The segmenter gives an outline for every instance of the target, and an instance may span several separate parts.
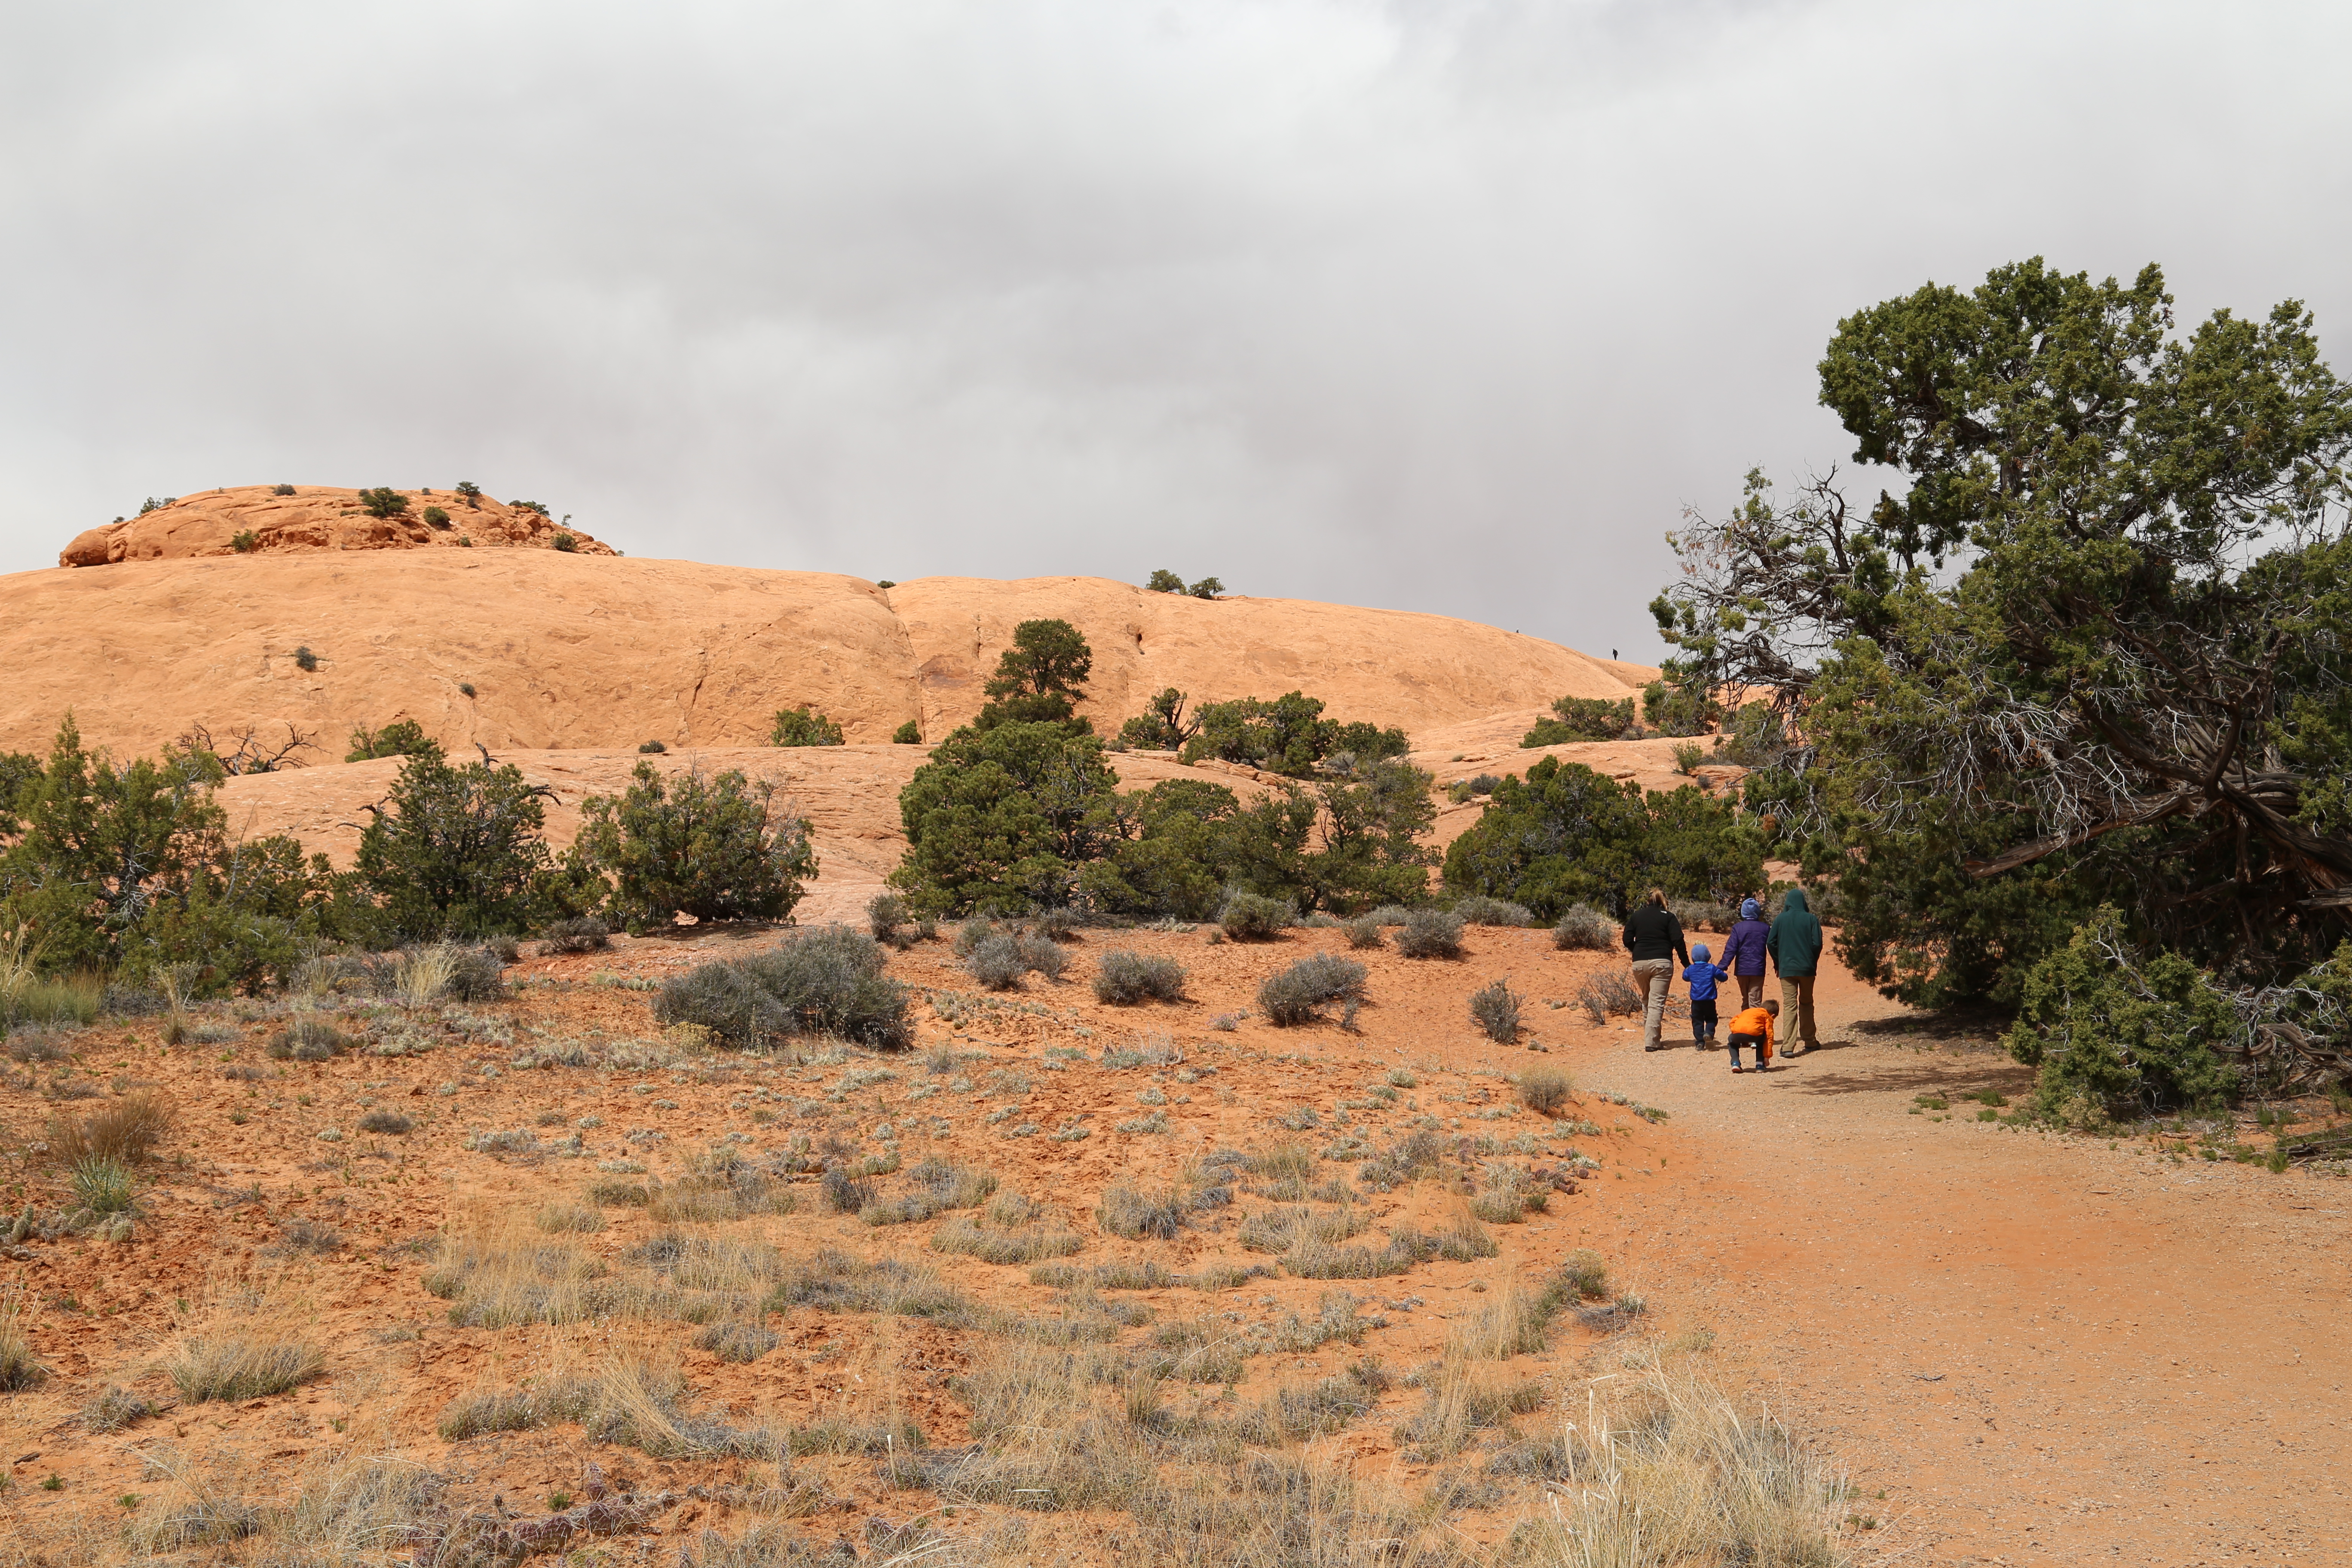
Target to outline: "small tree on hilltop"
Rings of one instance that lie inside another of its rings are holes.
[[[520,932],[529,927],[534,882],[551,864],[541,833],[547,786],[528,784],[518,768],[485,761],[454,767],[439,755],[413,755],[401,770],[385,804],[369,809],[373,818],[362,836],[355,868],[380,903],[390,928],[403,936],[428,940]]]
[[[383,487],[360,489],[358,496],[361,505],[370,515],[382,519],[388,519],[405,512],[409,506],[409,500],[394,489]]]
[[[1217,577],[1210,576],[1197,581],[1184,590],[1190,596],[1202,599],[1215,599],[1224,592],[1224,586]]]
[[[775,715],[769,744],[781,747],[836,746],[845,744],[844,730],[840,724],[808,704],[798,708],[780,710]]]
[[[1091,733],[1091,723],[1073,716],[1076,704],[1085,700],[1085,686],[1091,670],[1091,650],[1084,637],[1070,623],[1057,618],[1021,622],[1015,628],[1013,645],[1001,656],[995,675],[982,688],[991,700],[973,721],[976,728],[986,730],[1005,723],[1055,723],[1074,733]]]
[[[1187,591],[1184,580],[1175,574],[1165,569],[1156,569],[1150,574],[1145,585],[1146,591],[1168,594],[1182,594]]]
[[[751,784],[739,770],[707,778],[696,769],[667,781],[650,763],[640,762],[629,788],[619,796],[592,796],[583,803],[583,829],[568,858],[593,879],[610,879],[612,912],[632,931],[669,924],[678,912],[701,920],[781,919],[795,907],[818,866],[805,819],[776,816],[773,785]]]
[[[478,510],[483,492],[478,485],[469,480],[462,480],[455,488],[455,492],[463,499],[469,509]]]

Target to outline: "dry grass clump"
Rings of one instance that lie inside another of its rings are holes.
[[[541,1231],[554,1234],[589,1234],[600,1232],[607,1226],[604,1217],[597,1208],[573,1204],[557,1203],[541,1206],[534,1215],[534,1225]]]
[[[1173,1239],[1186,1226],[1186,1203],[1181,1193],[1171,1191],[1150,1194],[1129,1182],[1117,1182],[1106,1190],[1095,1217],[1103,1230],[1127,1239]]]
[[[62,1164],[71,1168],[91,1160],[112,1160],[130,1166],[146,1162],[170,1129],[174,1118],[173,1109],[157,1096],[143,1092],[126,1096],[108,1107],[70,1122],[53,1123],[47,1133],[51,1154]]]
[[[919,1426],[901,1413],[894,1416],[863,1420],[845,1416],[834,1416],[804,1427],[789,1429],[783,1436],[784,1450],[795,1458],[817,1455],[845,1455],[885,1458],[898,1452],[921,1450],[928,1443]]]
[[[362,1131],[384,1135],[404,1135],[415,1129],[416,1121],[404,1113],[389,1110],[378,1109],[368,1111],[361,1118],[358,1124]]]
[[[626,1303],[627,1293],[606,1280],[607,1268],[575,1242],[562,1237],[541,1237],[525,1230],[516,1215],[490,1223],[464,1226],[444,1236],[436,1265],[425,1271],[422,1281],[427,1292],[451,1302],[448,1321],[459,1327],[503,1328],[533,1323],[560,1324],[577,1322],[609,1314]]]
[[[955,1215],[940,1225],[930,1239],[929,1247],[939,1252],[972,1256],[991,1264],[1010,1265],[1032,1264],[1073,1254],[1083,1247],[1085,1239],[1075,1231],[1055,1222],[1026,1224],[1012,1229],[995,1229],[966,1215]]]
[[[1363,1245],[1336,1245],[1310,1236],[1303,1237],[1280,1259],[1285,1269],[1296,1278],[1328,1279],[1380,1278],[1400,1274],[1433,1258],[1466,1262],[1496,1255],[1496,1245],[1472,1215],[1464,1213],[1446,1228],[1428,1236],[1408,1226],[1392,1231],[1385,1247],[1378,1249]]]
[[[1533,1380],[1500,1379],[1473,1372],[1465,1359],[1452,1354],[1441,1363],[1434,1376],[1427,1382],[1423,1409],[1395,1427],[1392,1436],[1401,1446],[1415,1451],[1418,1463],[1449,1458],[1469,1446],[1477,1432],[1505,1427],[1512,1416],[1528,1414],[1541,1407],[1546,1398],[1543,1384]]]
[[[1370,1226],[1370,1215],[1349,1206],[1329,1211],[1303,1206],[1288,1206],[1257,1211],[1244,1217],[1237,1237],[1244,1250],[1269,1253],[1288,1253],[1306,1244],[1331,1245],[1349,1239]]]
[[[530,1430],[553,1424],[584,1422],[595,1406],[595,1388],[591,1381],[577,1377],[553,1380],[505,1391],[485,1388],[459,1395],[445,1407],[435,1426],[438,1436],[454,1443],[490,1433]]]
[[[927,1268],[911,1267],[890,1258],[872,1263],[834,1249],[824,1249],[810,1258],[787,1262],[764,1305],[768,1310],[784,1310],[800,1305],[834,1312],[880,1312],[959,1322],[971,1320],[971,1305]]]
[[[1172,1380],[1199,1384],[1236,1384],[1245,1375],[1249,1348],[1223,1329],[1217,1319],[1166,1323],[1153,1330],[1150,1346],[1136,1368],[1139,1375],[1157,1380]]]
[[[21,1302],[12,1295],[0,1307],[0,1392],[12,1394],[35,1388],[47,1380],[50,1371],[35,1354],[22,1322]]]
[[[1361,1363],[1346,1373],[1307,1384],[1278,1389],[1268,1409],[1275,1429],[1288,1438],[1304,1439],[1340,1431],[1370,1410],[1390,1381],[1374,1363]]]
[[[184,1335],[163,1360],[163,1368],[185,1403],[220,1402],[234,1403],[286,1393],[324,1371],[325,1354],[288,1325],[263,1321],[240,1322],[225,1312],[209,1331]]]
[[[876,1226],[928,1220],[945,1211],[975,1207],[988,1199],[997,1189],[998,1178],[991,1172],[932,1157],[923,1160],[907,1173],[905,1191],[890,1196],[871,1199],[856,1211],[866,1224]]]
[[[110,1384],[81,1410],[80,1418],[85,1430],[93,1435],[110,1435],[156,1415],[159,1409],[152,1399]]]
[[[590,1202],[602,1206],[623,1207],[646,1207],[652,1202],[652,1189],[646,1184],[616,1178],[610,1178],[593,1183],[588,1190],[587,1195]]]
[[[1317,1317],[1304,1320],[1296,1313],[1287,1313],[1274,1333],[1273,1348],[1286,1354],[1309,1351],[1334,1342],[1360,1346],[1367,1331],[1377,1324],[1357,1316],[1363,1300],[1346,1289],[1328,1289],[1318,1299]]]
[[[1557,1504],[1521,1524],[1513,1541],[1523,1562],[1548,1564],[1733,1563],[1833,1568],[1850,1561],[1835,1533],[1843,1479],[1767,1412],[1742,1414],[1703,1377],[1660,1366],[1636,1384],[1588,1387],[1581,1408],[1565,1407],[1554,1433],[1503,1449],[1489,1465],[1496,1475],[1528,1477],[1552,1484]]]
[[[705,1325],[689,1341],[696,1347],[714,1353],[723,1362],[738,1363],[752,1363],[774,1349],[781,1342],[779,1335],[761,1323],[737,1319],[730,1319]]]

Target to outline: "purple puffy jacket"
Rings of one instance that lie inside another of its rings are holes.
[[[1728,933],[1721,963],[1736,975],[1760,976],[1766,970],[1769,925],[1759,920],[1744,918],[1734,923]]]

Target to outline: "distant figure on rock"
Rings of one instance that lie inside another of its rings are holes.
[[[1774,1023],[1780,1008],[1777,1001],[1767,1001],[1761,1005],[1746,1009],[1733,1016],[1727,1040],[1733,1073],[1742,1073],[1741,1054],[1743,1048],[1753,1047],[1757,1072],[1767,1071],[1774,1048]]]
[[[1717,1022],[1717,988],[1721,982],[1730,977],[1728,972],[1711,962],[1709,946],[1696,943],[1691,950],[1692,962],[1682,973],[1688,988],[1695,1047],[1702,1049],[1712,1048]]]
[[[1747,898],[1740,904],[1738,920],[1731,926],[1726,944],[1725,963],[1738,984],[1740,1007],[1755,1007],[1761,1001],[1766,973],[1769,928],[1761,919],[1761,907],[1755,898]]]
[[[1654,1051],[1664,1048],[1661,1037],[1666,1001],[1676,969],[1689,965],[1685,933],[1676,916],[1669,910],[1664,890],[1653,888],[1644,902],[1629,915],[1621,935],[1633,961],[1632,971],[1635,985],[1645,994],[1644,1050]]]
[[[1801,1038],[1807,1053],[1819,1047],[1814,1010],[1814,984],[1823,942],[1822,923],[1810,911],[1805,892],[1792,888],[1784,897],[1783,910],[1770,926],[1769,947],[1773,966],[1780,980],[1782,1010],[1795,1012],[1791,1038]]]

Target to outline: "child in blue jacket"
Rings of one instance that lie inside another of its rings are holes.
[[[1709,948],[1705,944],[1696,944],[1690,950],[1693,961],[1682,973],[1688,985],[1695,1047],[1703,1049],[1713,1048],[1717,1020],[1717,986],[1730,976],[1729,972],[1711,962]]]

